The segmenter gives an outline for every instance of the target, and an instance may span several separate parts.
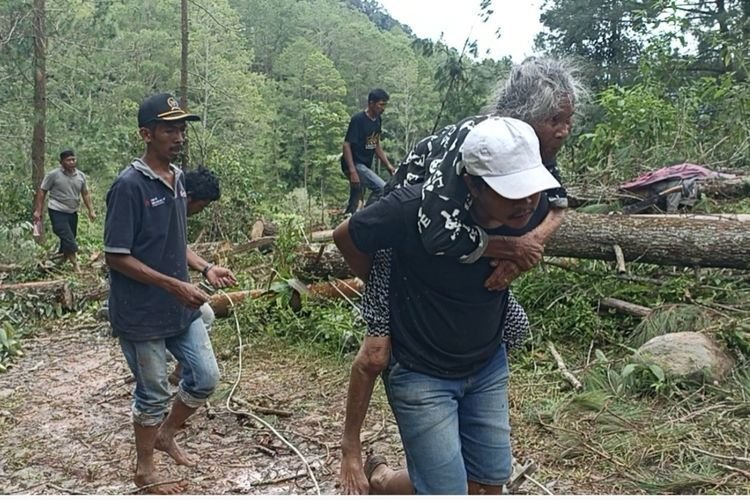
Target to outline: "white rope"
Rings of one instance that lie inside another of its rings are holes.
[[[221,290],[217,290],[228,300],[233,313],[237,334],[239,348],[238,349],[238,370],[237,377],[226,401],[226,408],[230,413],[246,415],[252,418],[269,429],[302,460],[315,487],[317,495],[321,495],[320,488],[312,469],[309,463],[297,448],[288,441],[272,426],[268,422],[248,411],[239,412],[232,409],[230,405],[234,393],[240,382],[242,373],[242,355],[243,347],[241,335],[241,330],[237,314],[232,300],[230,296]]]
[[[357,296],[362,297],[362,295],[359,290],[356,289],[350,285],[344,280],[337,278],[337,281],[345,286],[355,293]]]
[[[330,283],[334,290],[340,294],[342,298],[344,298],[353,308],[357,313],[361,315],[361,311],[359,307],[355,304],[354,305],[353,301],[336,286],[335,283],[332,282]]]
[[[527,480],[542,490],[548,495],[553,495],[555,494],[546,487],[528,475],[526,475],[526,480]]]

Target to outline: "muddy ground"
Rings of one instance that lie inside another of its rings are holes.
[[[135,454],[129,410],[133,385],[116,340],[108,335],[106,326],[86,313],[61,321],[23,342],[25,354],[9,372],[0,375],[0,492],[26,494],[129,494],[138,492],[132,481]],[[349,366],[347,360],[340,361],[290,346],[280,339],[256,338],[243,348],[244,364],[236,395],[245,407],[277,429],[309,462],[322,493],[335,495],[340,456],[339,447]],[[251,418],[235,415],[226,410],[226,398],[238,374],[237,358],[227,349],[218,351],[223,383],[209,407],[200,409],[177,439],[189,453],[200,457],[200,464],[194,469],[176,465],[165,455],[157,452],[159,468],[168,479],[186,479],[189,494],[313,494],[317,491],[301,459],[266,427]],[[590,477],[572,477],[567,470],[544,468],[544,463],[554,459],[544,436],[530,428],[514,430],[517,457],[522,461],[533,457],[542,467],[538,479],[556,493],[598,493],[612,490]],[[386,456],[392,464],[403,465],[397,429],[379,386],[362,435],[366,448]],[[542,494],[541,490],[527,482],[520,492]],[[283,415],[269,414],[268,409]]]

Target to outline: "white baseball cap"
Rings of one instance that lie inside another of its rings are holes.
[[[530,125],[518,119],[503,117],[491,117],[477,125],[468,133],[461,148],[463,165],[467,174],[481,177],[496,192],[507,199],[521,199],[549,189],[560,187],[559,183],[542,163],[538,138]]]

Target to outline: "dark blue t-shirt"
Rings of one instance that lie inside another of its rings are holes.
[[[403,365],[412,370],[443,378],[460,378],[476,373],[494,355],[501,343],[508,291],[488,291],[483,284],[493,271],[487,257],[470,264],[461,264],[454,258],[428,254],[423,247],[416,223],[417,215],[421,201],[421,183],[397,189],[376,203],[354,214],[349,221],[349,230],[354,244],[360,251],[370,254],[382,248],[393,248],[391,277],[390,312],[390,327],[394,357]],[[536,211],[528,225],[520,231],[502,227],[486,231],[492,235],[520,236],[537,226],[548,213],[548,201],[542,196]]]
[[[379,116],[373,120],[367,116],[366,112],[362,111],[352,116],[346,134],[344,141],[350,143],[354,164],[363,164],[369,168],[372,164],[375,151],[380,139],[382,120]],[[348,168],[342,156],[341,160],[342,170],[346,173]]]
[[[108,191],[106,199],[107,208],[104,237],[105,252],[110,253],[131,255],[149,267],[161,273],[186,282],[190,281],[187,262],[187,197],[184,186],[184,175],[179,168],[172,166],[175,175],[174,190],[141,160],[135,160],[130,166],[123,170]],[[174,295],[161,288],[139,282],[111,268],[109,309],[110,319],[115,334],[128,340],[141,341],[170,337],[185,332],[191,323],[201,315],[198,310],[188,308],[181,304]]]

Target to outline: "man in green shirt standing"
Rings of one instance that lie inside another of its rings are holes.
[[[60,167],[46,174],[35,196],[35,206],[33,214],[33,224],[40,224],[42,219],[42,212],[45,198],[48,192],[50,196],[48,211],[53,231],[60,239],[59,253],[72,264],[76,273],[81,272],[76,257],[78,247],[76,242],[78,218],[78,209],[82,197],[87,209],[90,221],[95,220],[96,216],[86,181],[86,176],[76,168],[77,163],[75,153],[71,150],[65,150],[59,155]]]

